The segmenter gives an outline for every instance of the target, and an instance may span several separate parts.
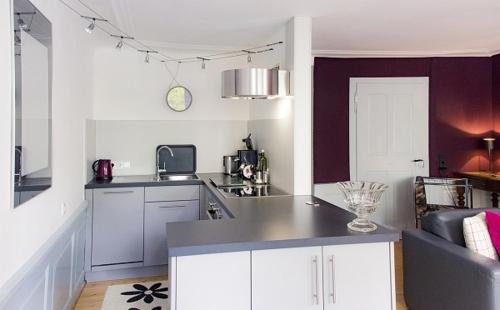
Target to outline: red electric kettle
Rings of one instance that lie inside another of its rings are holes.
[[[95,161],[92,165],[92,169],[93,169],[96,180],[111,180],[112,178],[112,169],[113,165],[110,159],[100,159]]]

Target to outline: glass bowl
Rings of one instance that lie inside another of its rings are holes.
[[[354,231],[363,232],[370,232],[376,230],[377,226],[369,220],[369,214],[374,213],[378,206],[382,195],[388,188],[388,186],[384,184],[376,182],[356,181],[352,182],[349,181],[345,182],[341,182],[337,183],[338,188],[344,195],[347,206],[357,216],[354,220],[347,224],[348,228]]]

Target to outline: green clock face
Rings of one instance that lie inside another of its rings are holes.
[[[169,108],[177,112],[182,112],[187,110],[191,106],[192,102],[192,96],[189,90],[182,86],[175,86],[169,90],[166,96],[166,102]]]

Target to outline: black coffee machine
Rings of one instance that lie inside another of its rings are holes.
[[[253,175],[253,173],[258,161],[258,155],[257,151],[253,149],[253,144],[251,138],[251,133],[241,141],[245,143],[247,150],[238,150],[238,154],[240,169],[240,175],[246,179],[250,179]]]

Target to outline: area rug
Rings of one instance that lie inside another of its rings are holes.
[[[118,285],[112,285],[107,288],[101,310],[165,310],[169,309],[168,304],[168,281],[156,281],[154,282],[144,282],[132,284]]]

